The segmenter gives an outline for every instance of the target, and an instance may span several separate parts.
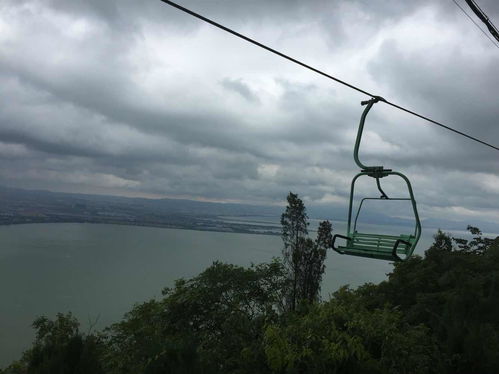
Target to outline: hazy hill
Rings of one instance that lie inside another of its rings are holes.
[[[40,190],[27,190],[0,186],[0,224],[36,223],[45,222],[81,222],[122,224],[218,231],[250,232],[255,233],[278,233],[278,221],[284,207],[229,203],[218,203],[179,199],[159,199],[133,198],[117,196],[65,193]],[[346,221],[346,206],[335,205],[309,206],[308,211],[310,218],[325,219],[336,221]],[[371,211],[361,217],[368,223],[409,226],[413,224],[412,220],[394,217],[377,211]],[[426,219],[422,224],[427,228],[441,228],[449,230],[464,230],[469,222]],[[484,232],[499,232],[497,225],[487,222],[477,222]],[[246,218],[246,222],[228,220],[227,217]]]

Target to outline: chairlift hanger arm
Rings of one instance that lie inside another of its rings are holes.
[[[367,105],[362,114],[360,121],[355,144],[354,151],[354,159],[356,163],[361,169],[363,171],[370,173],[370,176],[377,178],[381,178],[385,176],[384,171],[391,171],[386,169],[382,166],[367,166],[362,163],[359,158],[359,150],[364,128],[366,118],[373,105],[379,101],[386,101],[381,97],[376,96],[369,100],[361,102],[361,105]],[[385,194],[382,192],[383,196]]]

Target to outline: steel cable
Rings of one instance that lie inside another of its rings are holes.
[[[380,96],[373,94],[354,85],[333,76],[311,66],[301,61],[287,55],[242,34],[216,22],[206,17],[169,0],[161,0],[161,1],[186,13],[214,26],[240,38],[259,47],[301,66],[334,81],[373,98],[380,98]],[[439,122],[410,110],[384,99],[379,101],[381,101],[393,107],[405,112],[413,115],[445,129],[460,135],[496,150],[499,151],[499,147],[493,145]]]

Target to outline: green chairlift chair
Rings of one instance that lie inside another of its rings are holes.
[[[365,166],[359,159],[358,154],[366,117],[373,105],[384,98],[375,97],[370,100],[362,102],[361,105],[367,105],[361,117],[354,150],[354,160],[361,170],[352,180],[349,207],[347,235],[334,235],[331,245],[333,250],[341,254],[395,261],[403,261],[411,256],[416,246],[421,234],[421,226],[412,187],[408,178],[401,173],[387,169],[382,166]],[[393,200],[402,200],[411,201],[415,222],[415,227],[413,232],[409,234],[391,235],[372,233],[357,232],[357,222],[363,203],[367,200],[380,200],[384,201]],[[375,179],[377,187],[381,194],[380,198],[366,197],[361,200],[353,222],[352,221],[354,190],[355,184],[358,178],[363,176],[367,176]],[[406,183],[410,197],[402,198],[389,198],[382,189],[380,183],[380,179],[389,176],[396,176],[402,178]],[[337,238],[345,239],[345,245],[334,246]]]

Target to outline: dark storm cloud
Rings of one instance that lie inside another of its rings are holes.
[[[357,169],[351,157],[363,97],[224,34],[157,1],[32,1],[3,2],[0,18],[0,140],[0,183],[26,187],[144,195],[161,195],[255,202],[280,202],[290,189],[305,197],[309,204],[344,207],[348,197],[350,179]],[[494,143],[499,139],[497,121],[499,114],[495,91],[499,83],[498,54],[452,3],[383,1],[244,1],[238,2],[189,0],[182,4],[401,104]],[[499,207],[491,203],[499,198],[499,164],[493,152],[378,103],[368,118],[360,156],[369,163],[382,163],[411,175],[423,216],[444,218],[484,216],[499,219]],[[492,17],[499,17],[497,1],[483,1],[482,8]],[[386,189],[399,190],[397,183],[386,181]],[[371,191],[368,184],[359,191]]]

